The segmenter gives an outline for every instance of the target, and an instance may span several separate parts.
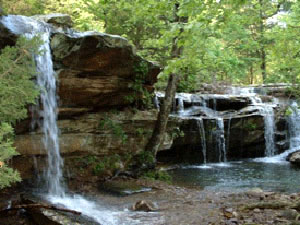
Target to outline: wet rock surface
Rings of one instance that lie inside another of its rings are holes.
[[[300,151],[295,151],[297,152],[294,152],[288,155],[286,159],[288,159],[286,160],[290,162],[290,163],[299,167],[300,165]]]

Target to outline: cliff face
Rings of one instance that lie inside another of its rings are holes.
[[[138,101],[144,97],[134,86],[138,82],[139,88],[151,93],[154,89],[153,84],[157,81],[157,76],[160,71],[159,67],[136,55],[133,47],[123,37],[94,32],[79,33],[68,28],[71,24],[69,16],[55,14],[46,16],[37,16],[32,19],[48,22],[45,26],[51,26],[51,36],[50,43],[52,55],[53,65],[58,77],[59,117],[58,124],[61,132],[60,139],[60,149],[63,154],[84,153],[101,155],[119,153],[127,149],[133,152],[142,149],[146,136],[137,137],[133,141],[134,126],[150,129],[157,112],[138,112],[135,116],[131,113],[120,111],[116,116],[108,111],[115,108],[123,108],[132,104],[132,100]],[[29,131],[31,118],[29,118],[17,125],[16,148],[23,155],[29,155],[46,154],[42,144],[42,135],[38,127]],[[1,47],[14,44],[16,39],[20,35],[0,20],[0,39]],[[122,124],[128,138],[125,144],[118,140],[112,128],[107,126],[101,131],[99,123],[108,119],[116,124]],[[15,18],[15,24],[9,26],[23,26],[21,22],[25,24],[21,31],[31,32],[28,20],[32,18]]]
[[[104,107],[119,106],[124,106],[129,104],[126,97],[136,95],[132,87],[141,74],[142,76],[142,88],[153,92],[153,85],[159,72],[159,68],[137,56],[134,52],[132,46],[129,45],[127,40],[120,37],[105,34],[91,33],[84,33],[79,36],[69,35],[62,33],[57,33],[52,35],[51,40],[51,44],[54,66],[57,71],[59,80],[59,91],[60,103],[63,108],[84,108],[92,110]],[[142,67],[144,74],[137,73]]]

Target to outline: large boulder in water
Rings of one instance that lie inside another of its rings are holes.
[[[289,154],[286,159],[288,161],[292,164],[295,165],[300,166],[300,150]]]

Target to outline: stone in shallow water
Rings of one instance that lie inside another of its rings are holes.
[[[138,201],[132,206],[132,210],[135,211],[147,211],[145,212],[153,211],[157,210],[157,207],[155,207],[154,203],[151,202],[151,201],[139,200],[141,201]]]
[[[300,151],[295,151],[297,152],[294,152],[288,155],[286,159],[288,160],[286,161],[288,161],[294,165],[299,166],[300,166]]]

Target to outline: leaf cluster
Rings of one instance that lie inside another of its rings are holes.
[[[4,164],[0,169],[0,188],[8,187],[11,182],[20,181],[20,177],[17,172],[7,166],[8,161],[13,156],[17,155],[13,143],[14,134],[12,126],[17,121],[25,118],[27,115],[26,105],[30,104],[34,104],[39,92],[36,87],[34,82],[32,79],[36,73],[36,69],[33,55],[39,53],[40,40],[38,37],[28,40],[23,37],[17,41],[16,46],[9,46],[1,50],[0,59],[0,162]]]

